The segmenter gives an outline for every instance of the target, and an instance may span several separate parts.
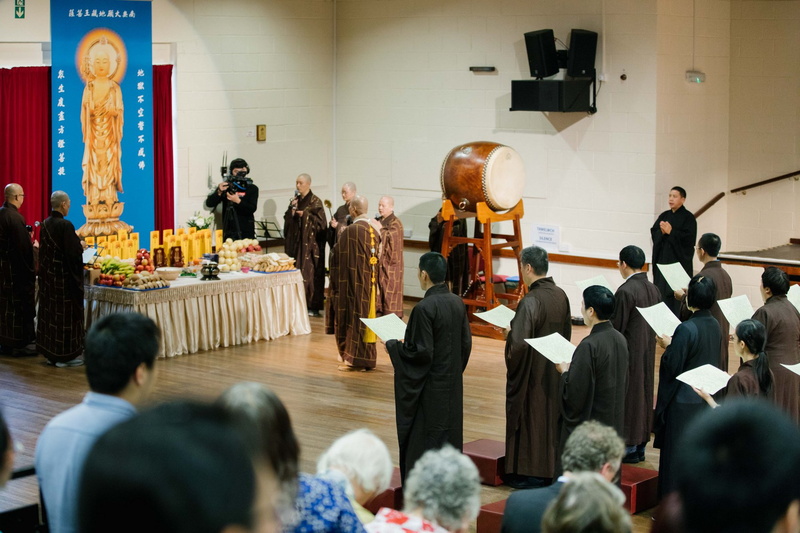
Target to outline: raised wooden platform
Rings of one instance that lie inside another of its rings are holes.
[[[658,472],[654,470],[623,464],[622,467],[621,485],[622,490],[626,497],[625,508],[633,514],[655,507],[658,503]]]
[[[463,447],[463,453],[472,459],[478,468],[482,484],[492,486],[503,485],[502,475],[504,474],[505,444],[504,442],[487,439],[481,439],[467,443]]]
[[[507,498],[499,501],[481,506],[477,521],[476,533],[500,533],[504,511],[506,504]]]
[[[385,507],[397,510],[402,510],[403,506],[403,493],[400,469],[395,466],[391,479],[389,488],[368,502],[365,508],[374,514],[381,508]]]

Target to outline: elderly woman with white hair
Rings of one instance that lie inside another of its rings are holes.
[[[442,449],[428,451],[416,462],[407,479],[404,488],[405,498],[405,509],[401,512],[386,508],[380,510],[373,521],[364,528],[370,533],[391,533],[416,532],[437,533],[460,533],[468,531],[470,525],[478,515],[480,504],[480,482],[478,470],[470,459],[449,445],[445,445]]]
[[[355,512],[361,522],[365,524],[374,520],[374,515],[363,506],[376,496],[386,490],[390,484],[393,467],[390,453],[384,442],[368,429],[360,429],[348,433],[336,440],[319,458],[317,464],[317,476],[340,485],[349,498]]]

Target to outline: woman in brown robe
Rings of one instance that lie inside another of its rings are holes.
[[[770,367],[774,375],[774,400],[777,406],[786,412],[796,423],[800,424],[800,378],[782,365],[792,365],[800,363],[800,314],[786,296],[789,288],[789,278],[785,272],[775,267],[767,267],[761,276],[761,291],[765,304],[755,312],[752,318],[762,323],[766,328],[766,343],[765,350],[769,355]]]
[[[747,319],[737,325],[734,335],[734,348],[736,355],[741,358],[742,364],[739,369],[730,379],[727,385],[725,395],[732,397],[739,396],[773,398],[773,390],[774,376],[770,368],[769,358],[764,350],[766,338],[766,329],[762,323],[752,319]],[[705,391],[694,388],[695,392],[701,397],[713,408],[719,407],[717,401]]]

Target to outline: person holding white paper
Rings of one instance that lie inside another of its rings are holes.
[[[690,281],[687,292],[687,303],[693,314],[691,318],[678,326],[673,337],[663,335],[656,340],[665,350],[660,362],[658,392],[654,424],[654,447],[661,449],[659,465],[659,496],[665,496],[675,488],[674,475],[672,470],[674,455],[679,441],[688,423],[708,405],[688,385],[676,379],[678,375],[706,364],[717,365],[721,332],[719,324],[709,311],[715,302],[716,288],[712,279],[698,274]]]
[[[626,454],[622,462],[634,464],[645,460],[645,447],[652,431],[652,409],[654,397],[655,339],[651,329],[636,307],[648,308],[661,302],[660,291],[647,278],[647,274],[642,271],[645,261],[645,255],[642,249],[636,246],[628,245],[619,252],[618,270],[625,281],[615,293],[615,309],[611,322],[616,330],[625,336],[629,353],[628,386],[625,402],[624,426],[622,435],[626,445]]]
[[[696,241],[697,225],[694,215],[685,208],[686,192],[682,187],[675,186],[670,190],[668,200],[670,209],[660,214],[651,229],[651,236],[653,244],[652,264],[669,264],[677,262],[681,263],[688,275],[692,276],[693,247]],[[653,271],[653,282],[661,292],[663,300],[677,316],[681,303],[674,298],[673,291],[656,267]]]
[[[698,274],[709,277],[714,281],[716,288],[716,300],[725,300],[733,295],[731,276],[722,268],[722,264],[717,257],[721,248],[721,238],[714,233],[704,233],[697,242],[696,253],[697,257],[704,266]],[[722,333],[719,363],[715,366],[728,373],[729,359],[729,334],[730,324],[716,301],[710,311],[712,315],[720,324]],[[674,297],[682,302],[680,316],[681,320],[687,320],[691,314],[686,306],[684,290],[674,291]]]
[[[561,414],[560,423],[559,458],[569,436],[578,425],[587,420],[595,420],[614,428],[622,436],[626,391],[627,393],[629,357],[626,338],[609,323],[615,307],[615,297],[606,287],[592,286],[584,290],[581,311],[585,322],[591,329],[591,333],[580,342],[573,355],[572,362],[555,365],[557,370],[561,373],[560,384]]]
[[[472,345],[471,333],[464,304],[461,298],[450,291],[446,283],[447,263],[441,253],[429,252],[422,255],[419,261],[418,280],[425,295],[412,311],[403,341],[389,340],[386,345],[395,373],[394,379],[400,471],[404,483],[417,460],[429,449],[437,449],[448,443],[461,451],[463,443],[463,384],[462,375],[468,362]]]
[[[800,424],[800,379],[782,364],[792,365],[800,363],[800,313],[786,297],[789,287],[789,279],[787,273],[775,267],[767,267],[761,275],[761,293],[765,303],[752,317],[766,326],[767,336],[765,351],[769,354],[771,369],[774,373],[775,403],[793,418],[796,424]]]
[[[553,364],[529,345],[524,339],[544,337],[557,332],[569,341],[571,337],[571,320],[569,300],[565,292],[547,275],[549,264],[547,252],[543,248],[532,246],[521,251],[522,280],[528,287],[528,292],[519,302],[506,339],[505,360],[507,371],[506,398],[506,450],[504,483],[515,488],[532,488],[546,485],[555,474],[560,406],[558,399],[559,376]]]
[[[729,380],[725,392],[716,396],[734,397],[741,396],[762,397],[772,400],[774,376],[769,366],[769,360],[764,348],[766,340],[766,330],[763,324],[755,320],[747,319],[737,325],[734,335],[734,352],[742,359],[742,364],[739,369]],[[713,408],[719,407],[713,396],[702,390],[695,388],[695,392]]]

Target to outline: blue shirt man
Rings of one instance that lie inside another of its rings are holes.
[[[81,403],[56,416],[47,424],[38,440],[35,455],[36,472],[52,533],[75,533],[80,530],[77,518],[77,509],[81,474],[86,459],[97,439],[112,427],[137,415],[135,406],[144,402],[152,387],[155,377],[154,361],[159,349],[160,331],[150,318],[134,313],[109,315],[96,322],[87,334],[84,355],[87,378],[91,390]]]

